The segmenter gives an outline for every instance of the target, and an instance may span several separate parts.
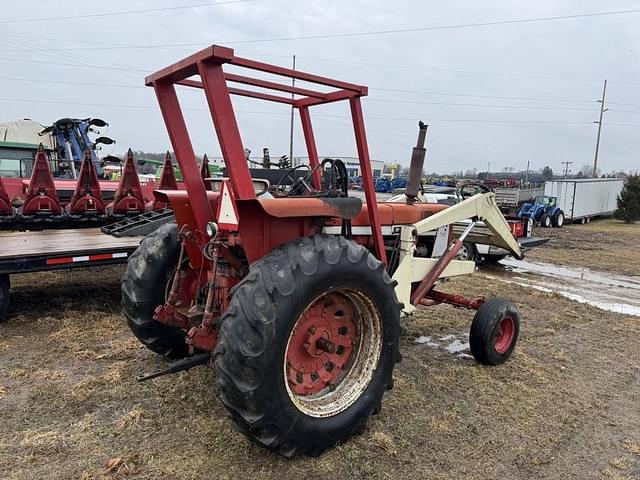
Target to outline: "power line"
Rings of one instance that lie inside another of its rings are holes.
[[[376,30],[353,32],[267,38],[223,41],[219,43],[231,43],[240,44],[270,42],[334,38],[343,38],[364,36],[387,35],[401,33],[408,33],[454,29],[462,29],[516,24],[535,23],[564,20],[640,13],[640,9],[621,10],[594,12],[588,13],[525,18],[456,24],[436,25],[398,29]],[[105,16],[122,15],[136,13],[144,13],[154,11],[171,10],[229,3],[234,3],[252,0],[231,0],[227,2],[210,3],[204,4],[141,10],[135,10],[123,12],[112,12],[101,14],[93,14],[64,17],[53,17],[45,18],[5,20],[0,23],[26,22],[82,18],[97,16]],[[184,43],[153,45],[131,45],[112,48],[153,48],[182,47],[202,45],[202,42],[192,43]]]
[[[21,23],[27,23],[51,21],[64,20],[80,19],[102,17],[121,16],[126,15],[157,12],[170,11],[193,8],[239,3],[253,1],[251,0],[227,0],[229,1],[215,2],[210,2],[177,6],[164,7],[144,9],[121,11],[107,12],[92,14],[75,15],[71,16],[47,17],[42,17],[19,19],[12,19],[0,20],[0,24]]]
[[[100,68],[109,69],[107,68],[121,69],[121,74],[129,76],[135,76],[133,72],[129,71],[128,67],[103,61],[98,64],[87,59],[70,54],[68,53],[60,52],[52,55],[67,61],[79,62],[80,65],[96,68],[96,67]],[[38,47],[38,51],[34,52],[38,55],[44,57],[45,61],[50,60],[52,56],[50,53],[46,52],[45,48]],[[16,44],[18,42],[10,38],[0,39],[0,41],[9,44]],[[26,41],[22,41],[22,43],[33,45],[33,43]]]
[[[613,109],[609,109],[609,111],[614,112],[621,112],[635,114],[640,114],[640,111],[633,110],[619,109],[615,108]],[[610,104],[614,102],[608,102]]]
[[[146,89],[150,88],[143,85],[134,85],[120,84],[104,83],[86,82],[64,81],[45,79],[35,79],[15,77],[8,77],[0,76],[0,80],[27,82],[50,84],[55,84],[77,86],[105,87],[118,88]]]
[[[4,60],[27,63],[32,63],[45,64],[67,66],[79,67],[110,71],[120,71],[131,72],[131,71],[143,73],[149,73],[149,70],[138,69],[134,68],[126,67],[107,67],[98,65],[94,65],[78,63],[70,63],[54,61],[38,60],[20,58],[0,57],[0,60]]]
[[[551,106],[540,106],[518,105],[479,104],[469,103],[436,102],[409,100],[385,99],[369,98],[368,101],[374,102],[397,103],[415,104],[424,105],[460,106],[469,107],[503,108],[510,109],[548,110],[582,111],[592,111],[591,108],[559,107]]]
[[[486,75],[510,77],[535,79],[569,81],[598,82],[601,80],[572,77],[552,76],[523,74],[519,74],[507,72],[477,71],[437,67],[431,67],[416,65],[403,65],[383,63],[377,63],[353,61],[349,60],[328,59],[313,57],[309,57],[301,56],[302,59],[312,60],[316,61],[354,65],[370,66],[378,68],[406,69],[417,70],[423,70],[448,73],[457,73],[475,75]]]
[[[534,125],[593,125],[592,121],[556,121],[534,120],[523,120],[519,119],[509,120],[453,118],[428,118],[424,121],[433,122],[451,122],[458,123],[469,122],[479,124],[511,124]],[[13,102],[36,103],[44,103],[70,105],[75,105],[129,109],[155,109],[158,107],[149,105],[116,104],[42,99],[0,98],[0,101]],[[367,120],[415,121],[415,117],[390,117],[368,116]],[[289,115],[289,112],[264,111],[253,111],[237,110],[238,113],[269,115]],[[315,114],[314,117],[321,118],[343,118],[343,115],[321,114]],[[184,110],[209,112],[208,108],[183,107]],[[619,126],[640,127],[640,124],[611,123],[610,126]]]
[[[440,25],[410,28],[341,33],[337,34],[326,34],[259,39],[231,41],[225,43],[251,43],[281,41],[353,37],[361,36],[384,35],[400,33],[408,33],[430,31],[453,29],[461,29],[514,24],[534,23],[572,19],[640,13],[640,9],[629,9],[623,10],[596,12],[579,14],[563,15],[516,19],[468,23],[458,24]]]
[[[574,111],[593,111],[589,108],[580,108],[544,106],[512,105],[482,104],[445,102],[429,102],[413,100],[401,100],[389,99],[367,98],[371,102],[400,103],[426,105],[458,106],[463,107],[494,108],[537,110],[551,110]],[[67,81],[44,79],[32,79],[20,77],[8,77],[0,76],[0,80],[25,82],[29,82],[59,85],[84,86],[99,87],[116,88],[149,89],[142,85],[134,85],[107,83],[83,82]]]
[[[462,144],[458,142],[454,143],[431,139],[428,143],[433,143],[445,145],[468,150],[485,152],[486,153],[493,153],[510,156],[515,158],[517,155],[510,153],[486,148],[482,146]],[[367,132],[371,132],[402,139],[407,139],[414,140],[416,136],[405,133],[396,132],[386,129],[378,129],[367,127]],[[325,122],[347,127],[351,127],[351,124],[343,122],[321,118],[318,119]]]
[[[391,99],[382,99],[373,97],[369,97],[367,101],[375,102],[432,105],[463,106],[495,108],[541,110],[555,110],[592,111],[588,108],[559,107],[549,106],[509,105],[463,103],[445,102],[434,102],[410,99],[409,100]],[[0,80],[13,81],[21,81],[51,84],[103,87],[144,89],[145,87],[141,85],[133,85],[106,83],[64,81],[59,80],[41,79],[32,79],[21,77],[0,76]],[[447,92],[421,91],[406,90],[407,93],[420,93],[432,95],[493,99],[519,100],[534,101],[544,101],[546,102],[554,100],[549,98],[497,96],[472,94],[459,94]],[[102,68],[98,66],[81,64],[59,63],[65,65],[92,68]],[[558,101],[572,102],[579,103],[585,102],[594,103],[590,100],[571,100],[555,99]],[[371,90],[389,91],[394,89],[383,89],[371,88]],[[126,67],[113,67],[122,70],[126,70]],[[23,59],[14,59],[17,61],[27,61]],[[36,63],[53,63],[44,61]]]
[[[485,95],[444,92],[440,92],[425,90],[418,90],[396,89],[371,87],[368,90],[402,93],[406,93],[430,95],[452,96],[461,97],[485,98],[492,99],[506,99],[513,100],[534,101],[557,102],[582,103],[593,103],[593,100],[566,99],[558,98],[534,97],[507,96],[489,95]]]

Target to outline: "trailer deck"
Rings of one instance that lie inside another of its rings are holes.
[[[51,230],[21,232],[13,231],[0,232],[0,274],[8,274],[67,268],[73,268],[126,262],[129,256],[137,247],[142,237],[128,237],[118,238],[103,234],[99,228]]]
[[[9,287],[11,274],[86,267],[126,263],[129,257],[138,246],[142,237],[133,236],[118,238],[103,234],[99,228],[29,231],[0,231],[0,322],[9,307]]]

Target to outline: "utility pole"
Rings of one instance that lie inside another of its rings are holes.
[[[293,144],[294,122],[294,107],[292,104],[290,115],[290,131],[289,154],[289,161],[291,166],[294,166],[293,151]],[[292,65],[292,69],[295,70],[296,68],[296,58],[293,54]],[[295,79],[296,78],[292,77],[292,87],[295,87]],[[294,94],[292,91],[291,95],[291,99],[294,100]]]
[[[528,160],[527,163],[526,171],[525,176],[525,184],[529,184],[528,179],[530,167],[530,160]]]
[[[568,175],[571,171],[569,167],[571,167],[569,166],[575,162],[572,161],[565,161],[560,163],[565,166],[564,169],[564,178],[567,179]]]
[[[602,99],[597,101],[601,104],[599,120],[593,122],[598,124],[597,137],[592,175],[593,179],[597,177],[597,167],[599,147],[600,141],[603,118],[603,113],[609,109],[605,107],[605,101],[607,81],[605,78],[604,82],[602,95]]]
[[[489,177],[490,169],[491,163],[492,162],[488,161],[487,176],[487,180]]]

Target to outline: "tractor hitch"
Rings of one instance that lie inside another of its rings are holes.
[[[162,376],[188,370],[196,366],[207,364],[211,356],[211,352],[206,352],[198,354],[177,361],[170,364],[168,368],[148,374],[144,374],[137,377],[137,381],[141,382],[153,379]]]

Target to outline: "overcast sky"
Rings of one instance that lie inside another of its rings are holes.
[[[530,160],[532,170],[548,165],[559,173],[562,161],[573,161],[573,171],[593,162],[599,104],[604,78],[609,80],[599,165],[604,171],[640,169],[640,12],[549,21],[341,37],[269,41],[280,38],[406,29],[624,10],[640,8],[638,1],[483,0],[413,1],[254,0],[163,11],[66,19],[52,17],[87,15],[209,3],[205,0],[80,2],[5,1],[0,24],[0,121],[29,118],[48,124],[61,117],[102,117],[111,124],[106,134],[116,139],[115,153],[127,150],[163,151],[171,148],[152,89],[144,87],[144,76],[212,43],[233,47],[237,55],[288,66],[294,53],[299,69],[370,86],[370,94],[363,101],[371,158],[407,164],[420,119],[430,124],[426,170],[443,172],[472,169],[485,170],[524,169]],[[244,144],[257,154],[267,145],[274,156],[288,153],[289,123],[287,107],[248,99],[234,99]],[[322,156],[355,156],[355,147],[347,104],[318,107],[312,111],[319,149]],[[202,92],[185,91],[181,97],[197,153],[220,154]],[[294,154],[307,155],[297,123]],[[181,48],[165,45],[190,44]]]

